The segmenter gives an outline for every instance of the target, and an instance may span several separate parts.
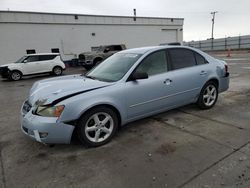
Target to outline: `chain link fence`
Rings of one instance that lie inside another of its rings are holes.
[[[250,49],[250,35],[246,35],[244,36],[230,37],[215,39],[211,39],[199,41],[195,41],[185,42],[183,43],[184,45],[200,49],[204,51],[209,51],[228,50],[243,50]]]

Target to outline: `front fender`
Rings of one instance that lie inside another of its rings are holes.
[[[8,66],[8,69],[11,71],[18,71],[22,73],[23,74],[25,74],[25,72],[21,66]]]
[[[109,105],[115,108],[116,108],[120,115],[121,119],[121,124],[123,125],[126,121],[127,113],[126,108],[125,97],[123,96],[125,92],[119,89],[114,89],[117,87],[108,87],[106,88],[105,88],[75,96],[64,101],[61,101],[58,105],[60,104],[65,105],[65,109],[61,115],[61,117],[57,120],[63,122],[76,120],[80,118],[85,112],[92,108],[96,106],[103,105]]]

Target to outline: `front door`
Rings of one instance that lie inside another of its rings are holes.
[[[29,56],[23,61],[22,68],[24,74],[26,75],[30,74],[34,74],[38,72],[39,72],[40,68],[39,61],[39,56],[37,55],[31,56],[33,55]]]
[[[162,50],[153,53],[146,57],[139,65],[134,72],[142,72],[147,73],[149,77],[146,79],[137,80],[131,81],[127,81],[125,86],[127,94],[126,95],[126,99],[128,119],[132,119],[144,115],[149,114],[154,111],[157,111],[163,107],[167,104],[166,98],[163,97],[166,96],[166,76],[168,68],[167,64],[166,51]]]

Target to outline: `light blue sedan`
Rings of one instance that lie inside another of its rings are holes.
[[[202,109],[208,109],[214,106],[217,100],[219,93],[227,90],[229,86],[229,76],[227,64],[223,61],[214,58],[199,50],[193,48],[180,46],[159,46],[155,47],[148,47],[125,50],[115,54],[100,64],[85,75],[72,75],[38,81],[31,88],[28,98],[24,103],[21,110],[21,126],[24,133],[35,140],[45,144],[66,143],[70,143],[73,132],[75,130],[81,142],[88,146],[99,146],[104,144],[111,140],[120,126],[124,125],[130,122],[191,103],[196,103]]]

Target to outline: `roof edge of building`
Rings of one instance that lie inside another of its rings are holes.
[[[108,17],[125,18],[134,18],[134,16],[125,16],[109,15],[99,15],[87,14],[71,13],[59,13],[47,12],[43,12],[27,11],[10,10],[0,10],[0,13],[18,13],[35,14],[42,14],[59,15],[70,15],[75,16],[73,15],[84,16],[101,17]],[[136,16],[136,18],[140,18],[153,19],[169,19],[180,20],[184,20],[184,18],[180,18],[164,17],[152,17],[140,16]]]

